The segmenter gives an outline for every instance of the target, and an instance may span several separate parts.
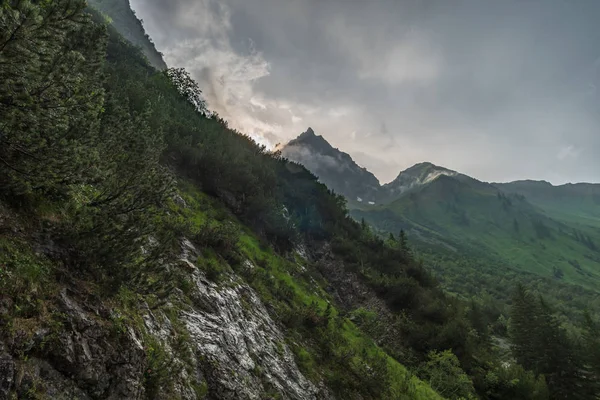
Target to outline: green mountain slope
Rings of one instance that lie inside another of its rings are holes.
[[[540,206],[546,212],[559,219],[584,225],[600,228],[600,184],[593,184],[583,183],[554,186],[547,182],[531,181],[519,181],[508,183],[496,183],[495,186],[508,193],[516,193],[525,196],[530,203]]]
[[[461,297],[467,298],[491,295],[500,311],[506,313],[506,307],[510,300],[506,287],[513,287],[520,282],[527,282],[549,296],[553,304],[573,321],[577,320],[584,309],[600,307],[599,288],[600,258],[598,252],[600,233],[598,226],[598,185],[580,184],[555,187],[547,183],[527,181],[504,184],[488,184],[451,170],[428,163],[421,163],[401,172],[395,180],[378,188],[372,202],[356,202],[355,193],[360,192],[365,181],[356,174],[343,175],[332,171],[332,166],[314,162],[320,151],[332,147],[328,145],[312,146],[309,157],[295,159],[320,176],[320,180],[333,190],[346,196],[351,215],[356,219],[368,222],[382,235],[397,234],[402,230],[407,232],[411,243],[442,281],[445,289]],[[319,137],[319,143],[326,143],[325,138]]]
[[[507,342],[494,343],[492,333],[506,328],[506,322],[474,300],[467,302],[448,295],[406,244],[404,237],[383,239],[368,226],[350,219],[344,199],[319,182],[315,175],[231,129],[225,121],[198,110],[198,90],[184,70],[157,71],[138,47],[129,44],[104,17],[77,0],[4,2],[0,10],[3,40],[0,52],[0,98],[0,161],[0,398],[154,400],[186,399],[400,400],[409,399],[550,399],[592,390],[597,379],[593,320],[580,341],[569,338],[547,307],[521,290],[515,309],[515,363],[502,354]],[[441,176],[422,186],[431,205],[442,195],[473,203],[488,190],[485,184]],[[465,184],[475,192],[462,196]],[[405,196],[420,194],[412,189]],[[553,362],[561,356],[568,362]]]
[[[0,76],[11,78],[0,82],[0,120],[5,121],[0,140],[0,398],[227,399],[287,398],[301,400],[332,399],[439,399],[443,393],[506,393],[513,389],[494,382],[485,384],[483,376],[502,367],[491,345],[472,332],[469,311],[459,302],[447,297],[421,265],[393,243],[387,243],[348,217],[342,198],[332,193],[304,168],[267,151],[248,137],[229,129],[226,122],[199,112],[188,87],[181,87],[182,78],[153,69],[139,47],[130,44],[94,10],[86,14],[84,1],[59,0],[50,2],[9,2],[0,8],[0,20],[8,33],[0,52]],[[514,368],[501,382],[524,376],[536,383],[531,374]],[[435,392],[426,381],[443,374],[452,378],[437,383]]]
[[[459,179],[447,176],[441,176],[430,183],[403,196],[390,204],[372,210],[354,213],[357,217],[366,219],[384,231],[395,232],[404,229],[413,231],[421,241],[434,240],[447,247],[459,249],[483,260],[493,259],[511,268],[583,286],[589,289],[600,289],[600,250],[595,244],[600,238],[595,232],[582,231],[562,220],[555,219],[543,210],[531,204],[522,196],[505,194],[492,185],[465,178]],[[585,235],[583,241],[579,235]]]

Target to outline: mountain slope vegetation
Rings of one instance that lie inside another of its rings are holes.
[[[410,244],[420,257],[431,269],[446,291],[482,307],[491,331],[498,341],[503,337],[512,337],[509,331],[515,301],[511,290],[525,282],[533,292],[544,297],[544,304],[555,312],[562,324],[570,330],[573,337],[577,337],[589,313],[595,316],[600,306],[599,279],[600,268],[597,243],[600,238],[596,223],[598,185],[586,184],[568,185],[557,187],[541,182],[518,182],[506,184],[490,184],[430,163],[421,163],[401,172],[393,182],[381,186],[377,204],[349,202],[350,214],[357,220],[370,223],[382,237],[399,237],[401,242]],[[320,172],[320,180],[327,185],[331,176],[326,172]]]
[[[459,247],[474,254],[478,251],[489,258],[501,261],[508,267],[596,290],[600,281],[600,261],[595,243],[600,238],[596,232],[571,225],[553,218],[543,210],[529,203],[526,197],[505,194],[492,185],[473,181],[469,183],[446,176],[441,176],[432,183],[387,205],[359,214],[371,220],[379,210],[390,210],[395,217],[384,218],[376,225],[397,233],[401,228],[415,230],[423,238],[432,235],[450,247]]]
[[[572,319],[579,319],[582,310],[590,307],[597,311],[600,270],[599,250],[600,232],[597,227],[599,185],[587,184],[567,185],[556,187],[544,182],[523,181],[504,184],[489,184],[448,169],[428,163],[421,163],[401,172],[395,180],[379,187],[376,204],[348,201],[352,217],[358,220],[364,219],[383,234],[404,232],[409,234],[412,243],[433,267],[447,290],[467,298],[491,292],[494,298],[506,304],[510,302],[505,286],[515,286],[519,279],[535,283],[543,293],[549,293],[560,309]],[[323,183],[343,188],[342,177],[332,178],[331,174],[320,169],[317,173]],[[319,148],[304,147],[312,158],[292,159],[315,170],[310,161],[318,156]],[[360,179],[352,178],[353,185],[361,187]],[[295,147],[303,140],[295,140]]]
[[[446,294],[402,237],[384,239],[350,217],[343,197],[335,194],[304,168],[268,151],[203,108],[197,86],[184,70],[156,71],[140,48],[127,43],[102,15],[76,0],[46,2],[5,0],[0,9],[0,75],[9,78],[0,83],[1,142],[0,161],[0,390],[1,398],[224,399],[426,399],[449,398],[531,399],[564,398],[564,392],[593,399],[598,345],[593,317],[581,338],[587,349],[565,340],[548,343],[537,357],[533,340],[551,335],[562,338],[564,333],[552,315],[523,296],[526,314],[515,311],[515,318],[540,315],[530,325],[514,326],[516,362],[504,359],[492,341],[486,316],[477,303],[462,301]],[[565,365],[547,362],[546,354],[568,354],[574,361]],[[528,340],[524,333],[531,328],[543,333]]]
[[[533,204],[537,205],[556,218],[568,222],[572,222],[583,225],[589,225],[596,228],[600,228],[600,185],[584,183],[554,186],[546,182],[530,181],[519,181],[510,183],[498,183],[493,185],[507,193],[516,193],[524,196]]]

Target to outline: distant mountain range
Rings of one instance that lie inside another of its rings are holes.
[[[346,153],[332,146],[320,135],[316,135],[312,128],[308,128],[308,130],[281,148],[283,156],[306,167],[331,189],[347,198],[350,203],[357,206],[364,205],[377,205],[389,203],[406,193],[427,184],[444,175],[464,179],[468,177],[451,170],[426,162],[418,164],[400,173],[392,182],[382,185],[376,177],[365,168],[360,166]]]
[[[373,174],[356,164],[349,155],[331,146],[326,140],[310,129],[282,148],[282,155],[303,165],[317,176],[321,182],[347,198],[348,206],[353,217],[367,221],[378,231],[396,234],[401,230],[407,231],[414,246],[436,255],[445,254],[456,264],[458,258],[467,257],[475,264],[508,269],[600,291],[600,184],[573,184],[554,186],[547,182],[533,181],[522,181],[507,183],[486,183],[457,172],[425,162],[402,171],[394,181],[382,186]]]

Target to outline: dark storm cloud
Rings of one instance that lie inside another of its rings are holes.
[[[187,67],[201,84],[211,106],[241,130],[270,145],[290,139],[311,126],[334,145],[350,153],[385,181],[392,179],[401,168],[426,160],[487,180],[507,180],[527,177],[554,181],[600,181],[600,90],[600,2],[593,0],[379,0],[375,1],[329,0],[132,0],[132,5],[145,21],[145,26],[170,65]]]

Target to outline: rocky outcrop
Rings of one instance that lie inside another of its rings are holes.
[[[151,308],[141,299],[136,318],[125,318],[119,310],[101,301],[95,302],[82,294],[64,287],[53,302],[52,313],[57,316],[52,327],[46,323],[38,324],[31,329],[0,336],[0,400],[36,392],[53,399],[166,399],[194,399],[201,398],[241,400],[277,398],[299,400],[328,399],[299,370],[282,332],[254,291],[233,273],[229,273],[219,284],[209,281],[195,263],[200,255],[190,242],[184,241],[180,262],[191,280],[191,289],[184,293],[176,288],[163,305]],[[12,304],[1,303],[0,312],[6,315]],[[248,260],[245,268],[254,268]],[[168,269],[178,267],[169,264]]]
[[[116,338],[103,316],[108,317],[108,309],[101,307],[92,307],[81,305],[67,289],[63,289],[52,312],[57,316],[54,320],[55,327],[44,324],[33,326],[32,331],[27,331],[27,322],[23,322],[23,328],[15,327],[13,334],[4,337],[5,343],[0,343],[0,399],[8,399],[12,392],[21,398],[27,393],[43,393],[47,398],[92,399],[141,399],[144,393],[143,382],[143,371],[145,354],[138,336],[131,330]]]
[[[218,285],[206,279],[205,275],[190,261],[189,256],[183,259],[192,269],[194,289],[190,296],[195,305],[192,309],[182,312],[182,318],[191,336],[191,343],[195,350],[199,362],[206,374],[210,393],[213,398],[234,400],[276,398],[307,400],[317,398],[317,388],[303,376],[296,365],[293,355],[285,342],[283,334],[253,289],[241,282],[233,275],[229,275]],[[193,247],[188,241],[186,245],[189,255],[195,254]],[[252,264],[248,261],[245,268],[253,268]]]

